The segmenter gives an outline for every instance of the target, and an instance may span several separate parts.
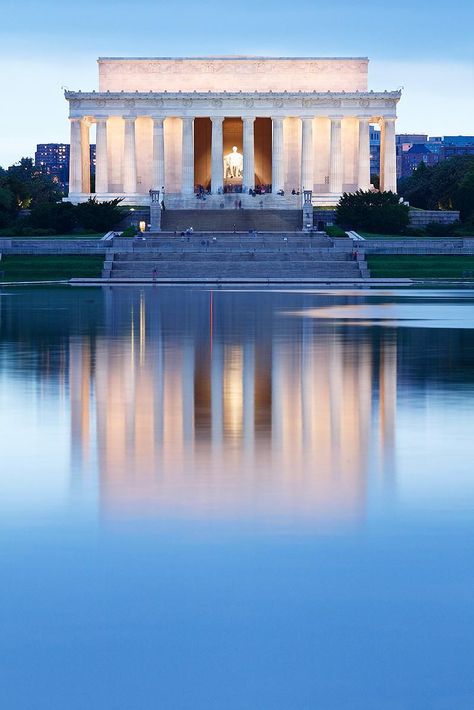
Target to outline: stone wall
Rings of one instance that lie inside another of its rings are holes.
[[[425,210],[410,209],[409,213],[410,219],[410,223],[412,227],[424,227],[432,223],[447,224],[451,224],[459,220],[460,215],[459,211]]]

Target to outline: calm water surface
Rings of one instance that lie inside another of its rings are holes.
[[[474,620],[474,292],[470,291],[249,291],[110,287],[105,289],[0,290],[0,705],[7,710],[201,710],[472,710],[474,706],[473,640]]]

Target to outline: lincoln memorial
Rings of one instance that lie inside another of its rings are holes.
[[[272,58],[239,56],[233,57],[162,58],[99,58],[99,92],[66,91],[71,129],[69,200],[74,203],[87,200],[94,193],[99,201],[121,196],[126,204],[148,204],[150,189],[166,194],[166,206],[185,209],[196,206],[196,191],[206,194],[206,207],[220,207],[226,194],[238,192],[244,207],[257,207],[263,200],[269,208],[300,206],[300,192],[312,189],[314,204],[336,204],[342,192],[370,188],[369,124],[379,124],[381,132],[380,190],[396,190],[395,123],[400,91],[368,91],[368,58]],[[90,159],[91,126],[95,132],[96,152],[95,192],[91,192]],[[263,198],[251,199],[256,187]]]

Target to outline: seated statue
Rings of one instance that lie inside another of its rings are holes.
[[[232,152],[224,156],[224,174],[225,178],[238,178],[242,177],[243,173],[243,155],[238,152],[238,147],[233,145]]]

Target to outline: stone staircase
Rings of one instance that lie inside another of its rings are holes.
[[[286,210],[282,209],[278,210],[267,209],[253,210],[240,209],[212,210],[191,209],[187,210],[174,210],[166,209],[162,214],[161,227],[163,231],[172,232],[180,232],[192,227],[195,232],[248,232],[253,230],[268,232],[296,232],[302,230],[302,211],[293,209]]]
[[[309,281],[319,279],[340,279],[357,280],[368,277],[365,261],[353,259],[350,252],[334,248],[327,238],[310,238],[302,236],[288,239],[262,237],[257,243],[248,236],[232,237],[222,237],[217,241],[198,238],[194,235],[189,242],[185,239],[149,240],[141,245],[137,244],[127,251],[111,251],[104,264],[103,277],[115,280],[140,279],[144,280],[159,279],[168,279],[172,281],[201,280],[217,281],[231,279],[243,282],[255,279],[270,280]]]

